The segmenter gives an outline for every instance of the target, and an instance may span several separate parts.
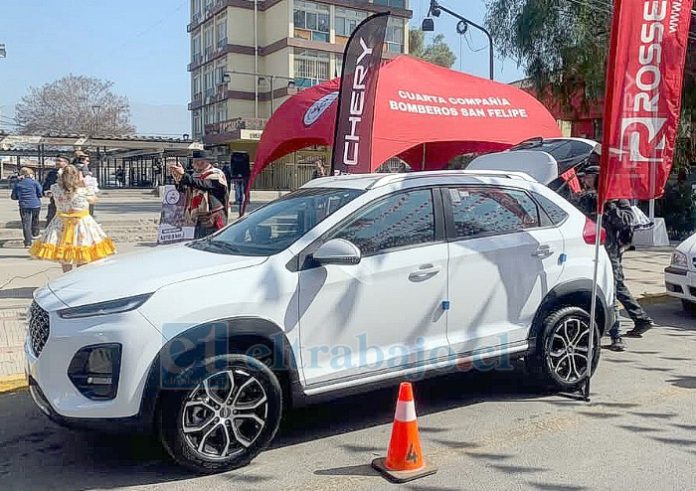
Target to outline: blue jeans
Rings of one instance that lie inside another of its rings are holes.
[[[245,197],[246,185],[246,181],[243,179],[234,179],[235,199],[235,204],[240,205],[243,203]]]
[[[33,237],[39,236],[39,218],[40,208],[20,208],[20,216],[22,224],[24,243],[25,246],[31,246]]]

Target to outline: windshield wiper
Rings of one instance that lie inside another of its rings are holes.
[[[209,240],[208,244],[220,250],[227,252],[234,253],[238,253],[242,251],[239,248],[229,243],[223,241],[213,240]]]
[[[215,249],[222,252],[231,253],[238,253],[242,251],[239,248],[228,243],[223,241],[213,240],[208,238],[193,242],[190,246],[199,250],[210,251],[211,249]]]

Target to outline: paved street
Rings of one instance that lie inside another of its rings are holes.
[[[572,490],[597,489],[696,489],[696,437],[696,369],[693,358],[696,336],[696,323],[682,314],[679,303],[670,300],[647,307],[661,327],[640,340],[627,340],[630,351],[620,354],[603,351],[601,364],[593,383],[593,401],[588,404],[557,395],[540,395],[523,386],[522,371],[453,375],[415,384],[422,439],[425,453],[440,466],[438,474],[401,486],[408,490],[505,489]],[[291,412],[272,448],[241,471],[206,477],[193,476],[173,465],[156,444],[147,438],[105,437],[62,429],[45,420],[23,391],[0,396],[0,476],[3,490],[65,489],[227,489],[349,489],[366,490],[395,488],[369,469],[369,461],[386,450],[394,408],[395,388]]]

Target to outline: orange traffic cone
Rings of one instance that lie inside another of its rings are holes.
[[[427,462],[422,454],[420,443],[412,386],[410,382],[402,382],[400,387],[391,436],[386,458],[373,459],[372,466],[379,471],[388,479],[393,482],[400,483],[407,482],[422,477],[433,474],[437,471],[437,467]]]

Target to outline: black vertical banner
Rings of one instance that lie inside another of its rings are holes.
[[[332,173],[369,173],[372,151],[372,130],[377,84],[382,57],[389,13],[380,13],[367,18],[355,30],[348,41],[344,52],[333,148]]]

